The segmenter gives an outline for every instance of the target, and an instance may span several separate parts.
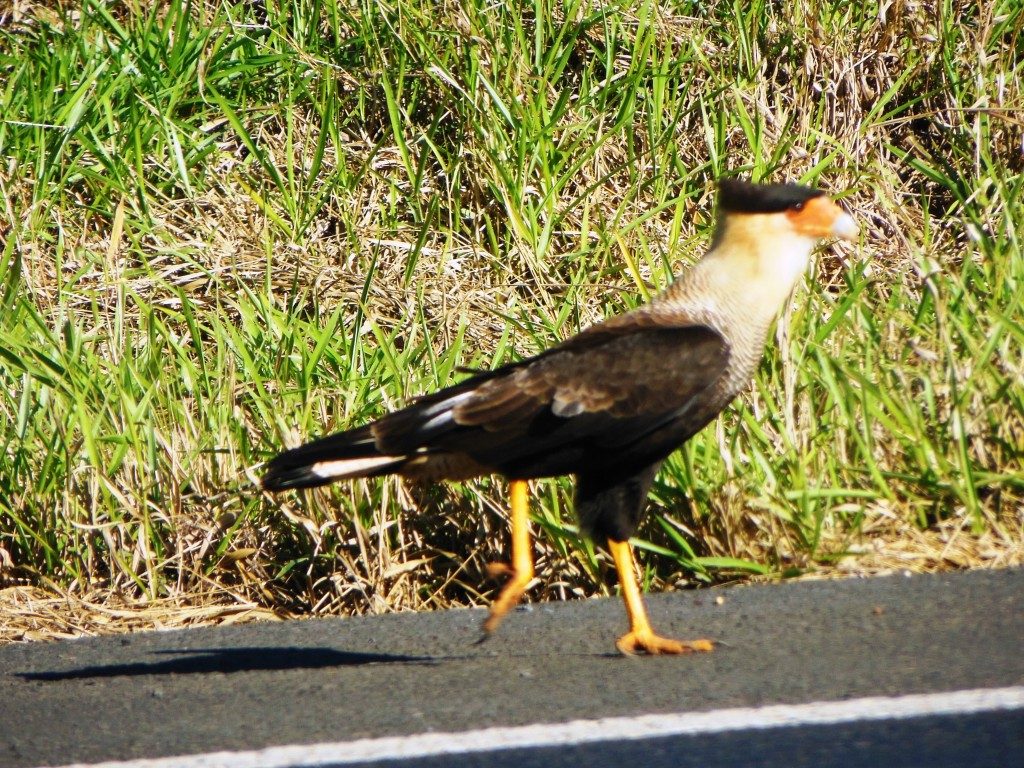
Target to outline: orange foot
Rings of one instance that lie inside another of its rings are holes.
[[[616,645],[618,649],[623,655],[630,656],[641,652],[652,655],[665,654],[681,654],[697,652],[711,652],[714,648],[713,640],[701,639],[690,641],[680,641],[659,636],[649,631],[631,631],[617,640]]]
[[[491,605],[489,615],[483,625],[485,637],[494,632],[506,614],[518,604],[523,594],[533,578],[532,564],[527,562],[525,568],[519,569],[511,565],[502,563],[490,563],[487,567],[489,574],[493,577],[506,575],[511,577],[502,589],[498,597]]]

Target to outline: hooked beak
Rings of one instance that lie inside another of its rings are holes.
[[[859,232],[859,228],[854,219],[848,214],[844,212],[840,212],[833,221],[831,229],[831,234],[838,238],[850,241],[855,240]]]
[[[789,211],[786,214],[797,233],[813,239],[836,237],[847,240],[856,240],[859,229],[854,219],[829,197],[822,195],[808,201],[803,207]]]

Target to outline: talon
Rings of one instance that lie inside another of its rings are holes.
[[[505,615],[518,604],[523,594],[533,579],[532,567],[524,573],[520,572],[511,566],[504,566],[503,572],[512,576],[502,589],[497,599],[492,603],[489,614],[483,625],[485,637],[497,629]]]

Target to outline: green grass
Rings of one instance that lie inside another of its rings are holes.
[[[297,612],[343,612],[480,603],[485,562],[503,557],[502,486],[496,479],[429,489],[376,480],[272,499],[253,492],[249,470],[283,446],[367,419],[459,377],[459,367],[485,368],[538,351],[595,320],[641,303],[707,247],[715,178],[733,174],[816,183],[838,193],[866,231],[856,248],[824,249],[748,395],[668,462],[640,540],[649,584],[723,580],[746,574],[790,575],[863,560],[865,570],[900,563],[919,569],[1024,560],[1024,157],[1024,12],[1011,0],[986,4],[769,3],[483,2],[288,0],[282,3],[102,3],[90,0],[75,10],[45,3],[0,25],[0,583],[29,584],[69,594],[256,604]],[[570,482],[540,483],[533,512],[541,534],[538,597],[592,594],[610,585],[604,558],[575,532]]]

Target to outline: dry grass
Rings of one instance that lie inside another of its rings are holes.
[[[0,640],[259,618],[477,605],[488,599],[485,563],[504,556],[503,490],[497,480],[420,490],[389,480],[272,499],[254,493],[245,474],[282,444],[360,421],[457,377],[457,366],[486,367],[535,351],[649,295],[706,247],[714,179],[726,173],[813,181],[838,192],[867,231],[857,249],[824,251],[808,291],[801,291],[749,396],[666,465],[641,540],[652,589],[745,578],[1019,565],[1024,559],[1024,276],[1019,237],[1024,197],[1022,12],[1010,1],[977,7],[954,3],[735,5],[566,3],[537,18],[513,4],[389,3],[326,2],[315,19],[299,1],[271,13],[254,4],[16,6],[0,22],[0,234],[0,419]],[[604,556],[574,534],[570,483],[537,483],[538,600],[606,593],[612,583]]]

